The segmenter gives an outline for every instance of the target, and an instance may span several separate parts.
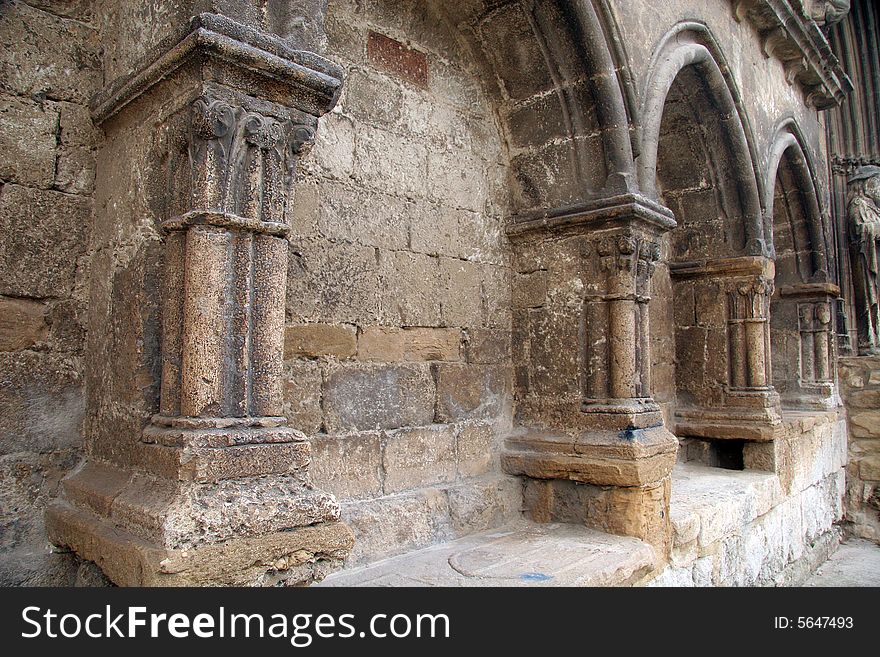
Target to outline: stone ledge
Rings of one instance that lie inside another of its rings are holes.
[[[632,223],[643,225],[653,231],[660,233],[674,228],[677,224],[671,211],[660,204],[636,194],[626,194],[588,201],[576,205],[560,207],[550,210],[523,214],[516,216],[506,229],[508,237],[513,240],[538,233],[560,234],[626,226]]]
[[[329,523],[254,537],[232,539],[223,543],[182,550],[165,549],[124,531],[94,515],[78,509],[63,501],[56,501],[48,509],[46,515],[47,533],[54,544],[74,550],[79,557],[95,562],[109,579],[119,586],[212,586],[299,585],[324,577],[328,571],[338,566],[353,546],[353,534],[343,523]]]
[[[661,481],[670,473],[675,462],[678,443],[675,437],[663,426],[619,432],[587,432],[574,436],[526,430],[510,436],[506,442],[506,450],[502,455],[502,468],[509,474],[523,475],[538,479],[557,479],[577,481],[591,484],[629,487],[646,485]]]
[[[250,537],[292,530],[301,527],[339,521],[339,506],[332,497],[294,475],[267,475],[253,478],[204,484],[172,481],[98,462],[86,463],[62,481],[65,503],[148,542],[171,549],[190,548],[240,537]]]
[[[840,532],[836,524],[842,519],[843,473],[840,469],[804,490],[787,493],[777,475],[747,471],[739,472],[690,464],[678,464],[673,472],[670,517],[673,530],[673,546],[669,567],[645,580],[650,586],[729,586],[776,585],[797,582],[825,557],[813,555],[817,546],[832,547]]]
[[[135,99],[197,55],[206,55],[221,61],[233,61],[238,66],[262,76],[276,83],[283,82],[291,87],[291,94],[301,100],[305,110],[316,115],[329,111],[336,103],[341,92],[343,72],[340,67],[315,54],[290,48],[284,41],[216,14],[204,13],[194,17],[189,25],[167,40],[159,44],[137,65],[132,73],[116,79],[92,99],[91,108],[96,125],[106,121]]]
[[[770,442],[784,434],[784,426],[775,408],[772,406],[764,409],[677,409],[674,415],[675,432],[678,436],[717,439],[734,439],[761,442]]]
[[[345,564],[350,567],[357,567],[386,558],[512,523],[522,518],[522,483],[518,478],[505,475],[488,474],[442,485],[423,488],[366,500],[356,500],[342,503],[342,518],[355,532],[355,547]]]

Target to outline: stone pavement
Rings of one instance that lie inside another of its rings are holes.
[[[880,545],[861,539],[849,539],[839,547],[837,551],[824,563],[817,570],[803,585],[812,587],[875,587],[880,586]]]
[[[318,586],[607,586],[624,585],[639,579],[653,567],[655,558],[653,547],[634,538],[614,536],[576,525],[562,524],[537,524],[524,522],[507,528],[477,534],[330,576]]]

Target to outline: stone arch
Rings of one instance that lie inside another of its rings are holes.
[[[803,247],[809,254],[809,267],[801,267],[799,272],[802,282],[827,281],[829,266],[829,250],[826,235],[826,219],[814,167],[806,149],[801,132],[795,121],[789,118],[782,121],[777,128],[769,151],[764,186],[765,225],[771,229],[766,234],[773,240],[767,245],[771,254],[778,256],[774,228],[775,199],[780,191],[785,195],[793,193],[803,215],[805,238]],[[796,239],[794,227],[788,226],[792,233],[792,242]]]
[[[684,22],[678,24],[663,37],[653,55],[646,80],[640,110],[640,146],[636,167],[640,190],[651,199],[658,199],[657,180],[658,155],[663,117],[670,91],[683,74],[691,76],[690,83],[698,86],[699,93],[712,104],[713,111],[699,118],[708,120],[715,116],[719,117],[722,154],[725,158],[725,166],[717,168],[721,177],[721,191],[734,211],[737,219],[741,220],[744,239],[738,254],[764,255],[766,245],[756,153],[747,115],[723,54],[708,28],[698,22]]]
[[[765,183],[765,205],[772,241],[770,247],[775,259],[774,289],[770,302],[770,343],[773,363],[772,380],[785,408],[827,408],[834,404],[833,310],[838,288],[828,280],[829,262],[824,213],[813,166],[797,124],[791,118],[780,121],[768,153]]]
[[[679,437],[714,440],[769,440],[779,427],[778,398],[771,384],[769,329],[769,298],[773,276],[762,199],[762,178],[747,115],[723,54],[706,25],[690,21],[677,24],[662,38],[652,57],[641,101],[640,151],[635,165],[642,193],[671,209],[678,225],[664,237],[663,261],[653,279],[658,303],[652,304],[654,393]]]
[[[484,80],[495,82],[492,90],[509,149],[513,194],[510,214],[526,216],[576,205],[592,199],[637,191],[633,158],[634,148],[630,127],[635,114],[634,93],[621,37],[606,0],[534,0],[497,3],[475,9],[435,1],[434,6],[447,21],[453,24],[470,50]]]

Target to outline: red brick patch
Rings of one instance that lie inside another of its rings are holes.
[[[367,53],[369,62],[379,68],[393,74],[422,88],[427,89],[428,81],[428,66],[426,54],[391,38],[371,31],[368,38]]]

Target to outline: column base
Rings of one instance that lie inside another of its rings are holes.
[[[636,537],[653,545],[662,559],[668,558],[671,547],[671,526],[669,521],[670,477],[678,447],[678,440],[662,425],[652,427],[614,431],[597,430],[569,435],[524,428],[508,437],[501,461],[505,473],[526,476],[525,497],[526,512],[537,522],[576,522],[612,533]]]
[[[670,553],[672,536],[671,526],[668,520],[671,491],[671,474],[661,480],[644,486],[624,487],[599,486],[569,481],[527,479],[524,490],[526,512],[534,522],[561,522],[582,524],[612,534],[636,537],[652,545],[661,560],[667,560]]]
[[[760,389],[752,391],[746,390],[729,392],[725,398],[726,406],[722,408],[677,408],[674,415],[676,436],[684,437],[695,437],[713,439],[729,439],[755,441],[772,441],[784,433],[778,394],[771,390]]]
[[[46,526],[51,543],[75,551],[79,557],[95,562],[115,584],[130,586],[180,586],[304,585],[320,579],[340,566],[353,547],[353,535],[347,526],[339,522],[339,507],[332,496],[315,489],[300,476],[291,474],[209,482],[172,481],[98,462],[88,462],[62,482],[63,496],[46,510]]]
[[[791,391],[780,392],[782,407],[786,409],[799,410],[816,410],[823,411],[832,410],[841,405],[833,382],[817,382],[815,383],[803,383]]]
[[[508,474],[523,475],[537,479],[561,479],[606,486],[640,486],[660,481],[670,473],[675,462],[678,441],[663,425],[648,428],[617,431],[590,431],[572,435],[523,428],[507,438],[505,450],[501,457],[502,467]]]

